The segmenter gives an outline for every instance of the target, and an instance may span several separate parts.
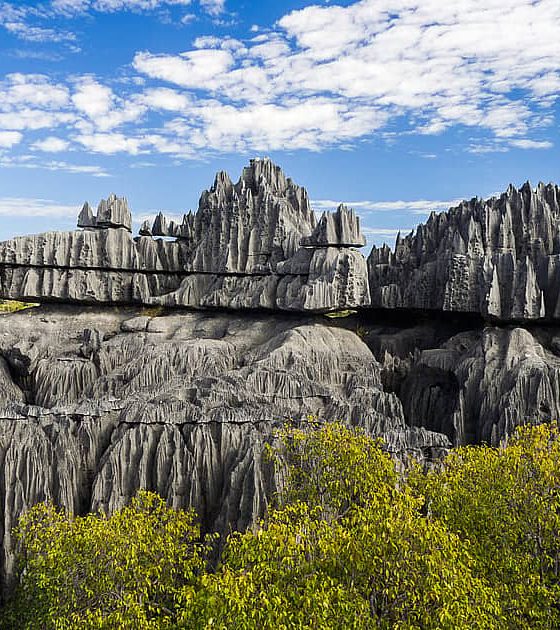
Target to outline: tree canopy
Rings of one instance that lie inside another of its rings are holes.
[[[558,580],[560,557],[560,442],[556,425],[525,427],[501,448],[469,447],[453,450],[443,463],[427,471],[413,462],[403,473],[380,443],[356,429],[334,423],[302,429],[286,429],[278,435],[272,455],[286,482],[274,506],[252,530],[231,534],[225,541],[218,566],[211,564],[212,541],[202,539],[193,513],[168,508],[159,496],[142,491],[130,505],[110,516],[72,517],[50,505],[38,505],[23,516],[17,531],[21,549],[19,587],[4,613],[4,627],[60,629],[97,628],[287,629],[296,628],[331,629],[394,628],[404,629],[525,628],[556,628],[560,626]]]

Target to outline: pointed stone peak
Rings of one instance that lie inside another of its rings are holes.
[[[324,212],[313,232],[309,237],[302,238],[300,242],[302,246],[309,247],[361,247],[366,244],[366,240],[361,232],[359,219],[356,215],[354,211],[343,204],[340,204],[334,213],[330,213]]]
[[[250,160],[249,166],[244,168],[240,179],[239,184],[243,182],[246,186],[251,187],[255,194],[262,188],[269,188],[274,194],[284,194],[290,187],[294,187],[293,182],[286,177],[280,166],[276,165],[269,157],[264,158],[255,158]]]
[[[78,217],[78,228],[91,229],[124,228],[132,232],[132,217],[128,205],[127,199],[117,197],[113,192],[106,200],[102,199],[98,205],[97,214],[95,216],[89,203],[85,203]]]
[[[233,184],[227,172],[225,171],[219,171],[216,175],[213,185],[211,189],[213,193],[219,189],[224,189],[228,190],[232,188]]]
[[[85,202],[81,211],[78,217],[78,222],[77,224],[79,228],[90,229],[96,227],[96,218],[90,205],[88,202]]]

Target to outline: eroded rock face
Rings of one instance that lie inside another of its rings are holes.
[[[309,237],[303,237],[301,240],[301,245],[309,247],[330,247],[334,246],[345,247],[363,247],[366,243],[365,238],[361,233],[359,220],[354,211],[341,204],[335,213],[324,213],[313,232]]]
[[[556,319],[560,316],[560,190],[557,186],[540,184],[534,191],[527,182],[519,191],[512,186],[502,195],[485,201],[475,198],[441,214],[432,214],[426,224],[419,226],[414,234],[398,239],[394,253],[387,247],[373,249],[368,261],[372,306],[386,308],[407,308],[476,313],[505,321]]]
[[[42,500],[51,499],[77,513],[100,509],[111,511],[127,503],[140,487],[156,490],[174,507],[194,506],[205,528],[220,531],[245,528],[261,515],[277,485],[270,464],[262,454],[275,429],[292,422],[308,422],[308,416],[350,422],[386,439],[388,448],[401,455],[406,452],[433,459],[451,444],[445,435],[405,425],[400,399],[382,388],[380,365],[356,333],[315,318],[189,313],[177,313],[155,318],[130,309],[108,309],[50,306],[0,317],[0,457],[3,473],[0,480],[1,575],[8,579],[13,570],[13,541],[10,533],[22,511]]]
[[[318,225],[305,190],[286,177],[278,166],[267,160],[252,160],[235,185],[225,173],[218,173],[211,189],[202,193],[197,213],[188,213],[178,224],[159,213],[152,227],[146,223],[141,227],[139,237],[133,239],[130,232],[132,221],[126,200],[113,196],[101,201],[96,216],[86,202],[78,218],[79,231],[47,233],[28,237],[19,237],[0,244],[0,296],[11,298],[72,302],[157,304],[203,308],[258,309],[320,312],[368,305],[370,300],[365,258],[351,246],[365,244],[355,213],[341,206],[334,215],[324,214]],[[162,241],[158,236],[176,239]]]
[[[382,382],[385,390],[395,392],[401,400],[407,425],[421,427],[444,434],[456,445],[487,443],[496,446],[519,425],[556,421],[560,413],[560,338],[557,328],[533,328],[484,326],[475,328],[458,327],[441,321],[384,330],[375,326],[370,330],[368,341],[382,366]]]

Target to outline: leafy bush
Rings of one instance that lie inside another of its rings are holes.
[[[4,626],[20,629],[49,628],[57,629],[100,628],[170,628],[179,603],[195,582],[202,567],[202,548],[199,542],[199,528],[193,523],[194,513],[168,509],[163,500],[153,493],[140,492],[131,504],[109,517],[95,515],[73,518],[50,505],[40,504],[21,517],[17,532],[22,548],[22,569],[19,589],[8,609]]]
[[[6,612],[5,628],[133,628],[252,629],[261,628],[366,629],[560,628],[558,580],[560,561],[560,441],[556,425],[524,428],[503,448],[471,447],[454,450],[439,468],[426,472],[413,464],[403,477],[379,442],[337,423],[304,430],[287,430],[279,434],[273,453],[278,470],[284,472],[285,488],[263,522],[250,531],[229,535],[218,568],[210,571],[207,559],[210,546],[202,541],[192,513],[168,509],[160,498],[144,491],[127,507],[111,516],[72,518],[51,506],[37,506],[22,517],[17,533],[21,544],[22,569],[18,591]]]

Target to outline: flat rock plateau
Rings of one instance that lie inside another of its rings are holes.
[[[408,237],[398,238],[395,251],[374,248],[367,261],[358,249],[365,243],[356,214],[343,205],[317,219],[305,191],[268,160],[253,160],[235,185],[224,172],[201,197],[198,210],[176,223],[161,215],[132,237],[132,216],[125,200],[112,195],[94,210],[86,203],[79,215],[78,230],[15,238],[0,244],[0,297],[41,302],[39,307],[0,316],[0,576],[4,589],[14,574],[13,528],[22,512],[39,501],[52,500],[79,515],[98,510],[111,511],[127,503],[140,487],[156,490],[174,507],[195,507],[205,531],[225,532],[248,527],[262,514],[280,483],[263,451],[277,428],[308,423],[310,418],[343,421],[383,438],[387,449],[403,462],[409,454],[429,464],[457,445],[501,442],[517,425],[557,419],[560,413],[560,277],[560,191],[554,186],[523,187],[487,201],[475,199],[431,218]],[[347,310],[346,317],[325,317],[325,313]]]

